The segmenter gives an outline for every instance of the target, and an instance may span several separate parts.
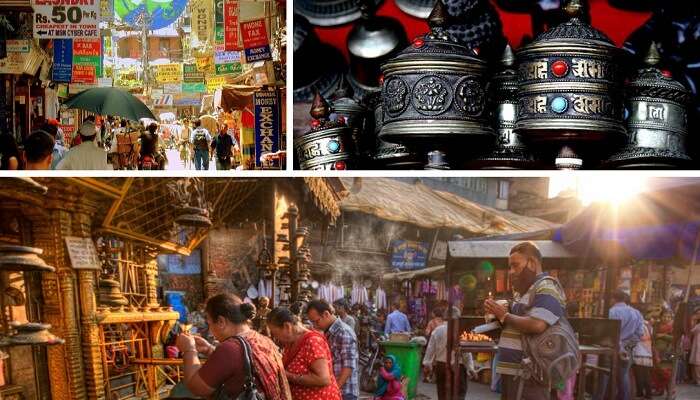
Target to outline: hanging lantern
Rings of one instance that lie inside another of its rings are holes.
[[[176,204],[175,213],[175,223],[181,226],[196,228],[209,228],[212,224],[208,204],[204,196],[204,182],[197,178],[181,178],[170,184],[168,186]]]
[[[31,271],[54,272],[55,268],[46,264],[44,260],[39,257],[43,252],[42,249],[24,246],[6,245],[0,245],[0,271]]]

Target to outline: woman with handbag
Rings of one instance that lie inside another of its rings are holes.
[[[218,399],[242,399],[288,400],[292,399],[281,356],[276,345],[268,338],[250,329],[251,320],[255,317],[255,307],[251,304],[244,303],[236,296],[229,294],[220,294],[209,299],[205,307],[206,317],[210,333],[219,341],[219,345],[214,347],[201,337],[184,334],[178,336],[176,344],[183,355],[184,363],[184,383],[194,395]],[[197,353],[208,355],[207,363],[201,364]]]
[[[333,373],[331,352],[325,337],[322,333],[304,327],[301,323],[299,317],[287,308],[275,308],[268,315],[267,322],[270,332],[278,341],[284,345],[283,361],[292,394],[293,400],[341,400],[341,394]]]

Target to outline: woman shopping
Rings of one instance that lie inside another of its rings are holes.
[[[283,360],[293,399],[298,400],[341,400],[341,394],[333,373],[331,353],[327,342],[323,334],[304,327],[301,323],[299,317],[286,308],[276,308],[269,312],[267,319],[267,324],[272,336],[284,346]]]
[[[250,323],[255,315],[255,306],[244,303],[238,297],[228,294],[220,294],[209,299],[205,306],[206,318],[210,333],[217,339],[219,345],[214,347],[201,337],[187,334],[179,334],[176,344],[184,358],[184,383],[193,395],[207,397],[220,397],[220,392],[236,399],[243,391],[247,376],[245,370],[242,366],[246,364],[244,342],[251,351],[252,367],[254,380],[257,390],[265,395],[265,400],[292,400],[290,390],[285,374],[281,356],[275,344],[268,338],[250,329]],[[198,353],[206,354],[208,358],[205,364],[200,363]]]

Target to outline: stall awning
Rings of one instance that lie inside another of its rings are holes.
[[[383,280],[401,280],[417,278],[422,277],[427,277],[431,275],[435,275],[439,274],[444,273],[445,269],[444,265],[437,266],[411,271],[403,271],[399,272],[387,273],[383,275]]]
[[[448,243],[449,258],[493,259],[505,259],[509,257],[510,250],[517,244],[521,242],[520,240],[464,240],[460,241],[452,241]],[[534,242],[540,250],[544,259],[567,259],[577,258],[577,255],[565,248],[562,244],[548,240],[535,240]]]
[[[343,183],[351,193],[341,202],[341,211],[346,212],[358,212],[373,215],[384,220],[406,223],[429,229],[443,228],[460,230],[481,236],[534,231],[553,228],[558,225],[538,218],[524,216],[482,205],[451,193],[435,190],[418,181],[412,184],[389,178],[380,178],[362,179],[342,178]]]

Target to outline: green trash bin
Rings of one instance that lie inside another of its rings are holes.
[[[408,379],[408,391],[407,389],[408,400],[415,398],[418,381],[420,376],[421,358],[421,344],[410,342],[394,342],[384,341],[380,343],[387,355],[394,355],[400,366],[402,375]]]

